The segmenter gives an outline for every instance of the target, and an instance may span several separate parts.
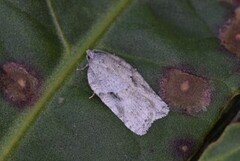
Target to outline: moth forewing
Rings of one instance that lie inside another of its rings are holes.
[[[128,128],[133,132],[138,135],[144,135],[150,127],[152,123],[156,120],[166,116],[169,111],[167,104],[154,92],[148,84],[138,72],[129,64],[123,59],[109,53],[99,50],[87,50],[87,59],[89,64],[88,73],[88,81],[91,88],[97,96],[101,99],[104,104],[108,106],[111,110],[125,125]]]

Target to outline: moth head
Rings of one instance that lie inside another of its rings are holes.
[[[95,54],[93,50],[88,49],[86,52],[87,53],[86,58],[88,62],[92,60],[90,59],[93,59]]]

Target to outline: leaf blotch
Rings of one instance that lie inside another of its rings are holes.
[[[198,76],[184,72],[178,69],[172,68],[171,68],[167,70],[160,82],[160,94],[163,99],[167,102],[172,110],[177,111],[183,112],[187,114],[191,115],[198,112],[206,110],[206,108],[209,104],[211,100],[211,88],[210,84],[208,80]]]
[[[36,72],[26,66],[25,65],[13,62],[7,62],[1,66],[0,81],[0,89],[2,94],[6,100],[12,104],[16,105],[18,107],[22,107],[27,105],[31,105],[35,102],[37,97],[39,93],[39,89],[41,84],[39,77],[36,73]]]
[[[186,159],[190,157],[194,151],[195,145],[195,141],[193,139],[189,138],[184,138],[182,139],[178,139],[174,140],[172,144],[171,143],[171,148],[172,154],[174,158],[180,158],[185,160]]]
[[[234,17],[230,18],[222,28],[220,28],[219,33],[219,37],[221,41],[221,44],[227,49],[231,52],[235,54],[236,54],[237,57],[240,58],[240,7],[235,10],[235,14]]]

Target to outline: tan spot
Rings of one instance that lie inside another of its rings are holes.
[[[182,145],[180,149],[184,152],[187,152],[189,149],[187,145]]]
[[[18,84],[22,89],[26,87],[26,80],[23,79],[19,79],[17,82]]]
[[[188,80],[184,81],[180,86],[180,90],[183,92],[184,92],[188,91],[190,87],[189,82]]]
[[[237,40],[235,41],[240,41],[240,34],[236,34],[235,39]]]
[[[172,69],[167,70],[165,76],[161,79],[160,84],[160,96],[168,103],[172,110],[177,111],[179,111],[191,115],[201,111],[205,111],[211,100],[211,92],[212,90],[210,84],[207,79],[188,73],[181,71],[182,70],[172,68]]]
[[[191,156],[192,155],[195,148],[195,143],[197,142],[190,137],[186,137],[188,138],[181,138],[174,140],[172,147],[173,150],[172,151],[173,156],[176,157],[176,160],[188,160],[187,158]]]
[[[30,105],[36,101],[37,95],[38,97],[40,85],[41,83],[36,74],[37,73],[33,71],[28,68],[27,69],[24,65],[13,62],[9,62],[2,65],[1,69],[2,73],[0,73],[0,88],[1,92],[6,99],[11,103],[15,105],[20,106]]]
[[[221,44],[232,53],[236,54],[236,56],[240,58],[240,7],[238,7],[235,11],[235,15],[227,20],[225,24],[225,25],[222,26],[219,31],[219,39],[221,40]]]

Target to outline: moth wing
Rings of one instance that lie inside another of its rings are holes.
[[[139,135],[144,135],[150,127],[152,123],[156,120],[156,113],[155,109],[150,106],[154,105],[149,101],[152,101],[145,98],[141,98],[144,96],[138,93],[132,93],[129,95],[124,94],[124,92],[122,93],[118,93],[118,95],[117,96],[111,93],[101,93],[99,96],[100,98],[110,109],[130,130]],[[143,104],[142,100],[140,102],[139,99],[145,99]]]

